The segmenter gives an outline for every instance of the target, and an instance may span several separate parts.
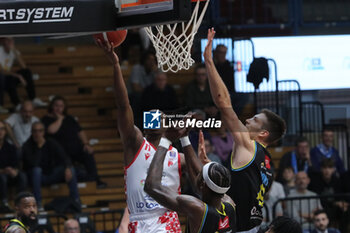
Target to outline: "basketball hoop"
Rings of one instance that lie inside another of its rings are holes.
[[[191,56],[191,50],[193,43],[194,38],[202,21],[210,1],[211,0],[206,0],[205,4],[202,9],[202,12],[200,12],[200,0],[191,0],[192,2],[196,2],[191,18],[188,22],[161,25],[145,27],[146,31],[156,50],[156,55],[158,63],[158,67],[162,69],[163,72],[171,71],[175,73],[180,70],[184,69],[187,70],[195,63]],[[177,34],[178,30],[180,32]]]

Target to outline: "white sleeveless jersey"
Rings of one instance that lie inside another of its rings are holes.
[[[156,150],[157,149],[144,138],[144,140],[133,160],[125,169],[124,177],[126,182],[125,187],[127,202],[130,213],[130,221],[134,221],[143,220],[148,218],[159,217],[169,210],[159,204],[144,191],[144,186],[148,171]],[[164,162],[162,181],[162,185],[167,186],[175,192],[181,193],[180,181],[181,173],[181,165],[179,153],[176,148],[170,147],[166,155]]]

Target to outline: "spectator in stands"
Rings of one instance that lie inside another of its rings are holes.
[[[68,185],[70,193],[70,197],[79,204],[80,202],[75,171],[69,158],[66,154],[63,149],[55,140],[50,138],[46,139],[45,137],[45,127],[41,122],[37,122],[32,125],[32,135],[23,146],[22,152],[23,166],[30,180],[35,198],[36,198],[39,209],[42,208],[41,186],[54,184],[62,182],[66,182]]]
[[[337,149],[333,147],[334,135],[333,130],[329,128],[324,128],[322,132],[322,143],[311,149],[311,160],[313,165],[313,169],[317,171],[320,171],[320,167],[321,161],[325,158],[331,158],[335,161],[336,170],[339,174],[343,174],[345,171],[344,165],[342,160],[339,155],[339,153]]]
[[[97,172],[96,164],[93,153],[93,148],[89,144],[88,138],[77,121],[73,116],[67,114],[67,106],[66,102],[64,98],[60,96],[56,96],[50,102],[48,110],[48,114],[41,119],[46,129],[47,135],[53,138],[60,143],[71,160],[75,164],[81,164],[85,167],[87,175],[85,177],[81,177],[78,173],[78,180],[96,181],[99,188],[103,188],[107,185],[99,179]]]
[[[228,132],[226,127],[222,121],[222,124],[220,128],[218,129],[218,133],[217,135],[212,137],[212,143],[215,149],[216,154],[220,157],[221,161],[225,164],[226,161],[227,165],[229,163],[228,161],[230,157],[231,152],[233,147],[233,139],[232,134]]]
[[[222,164],[222,162],[220,158],[214,153],[214,150],[210,139],[204,139],[205,151],[206,149],[207,156],[212,162],[216,162],[220,164]]]
[[[0,38],[1,45],[0,50],[0,72],[4,75],[3,87],[8,93],[12,103],[16,108],[17,111],[20,107],[20,100],[17,91],[17,85],[21,83],[26,89],[28,97],[32,101],[35,106],[47,106],[47,104],[40,99],[36,97],[35,88],[31,70],[27,68],[25,63],[21,56],[20,52],[16,49],[15,44],[13,38]],[[13,71],[12,66],[16,62],[20,65],[20,70],[16,71]],[[0,90],[0,105],[3,105],[3,90]]]
[[[80,233],[80,227],[79,222],[75,219],[69,219],[64,222],[64,233]]]
[[[151,84],[152,84],[154,77],[155,73],[157,70],[157,64],[156,57],[154,53],[150,51],[147,51],[142,55],[140,63],[133,66],[129,80],[129,88],[128,92],[133,94],[137,93],[141,94],[144,89]]]
[[[159,71],[155,73],[155,77],[153,83],[149,86],[145,88],[142,94],[141,101],[141,105],[142,111],[146,111],[150,109],[159,109],[162,111],[173,110],[177,108],[177,98],[176,93],[174,89],[171,85],[167,84],[167,80],[168,78],[166,73]]]
[[[144,52],[141,56],[140,63],[133,66],[128,82],[128,91],[131,107],[132,107],[135,119],[135,123],[139,128],[143,128],[142,120],[142,116],[141,97],[143,91],[147,86],[151,85],[154,79],[155,75],[157,71],[157,63],[155,53],[149,50]]]
[[[195,78],[186,88],[184,97],[185,105],[191,109],[191,110],[196,109],[200,109],[206,113],[206,117],[210,117],[211,118],[217,116],[218,111],[213,102],[211,94],[209,87],[208,79],[205,64],[198,64],[195,69]]]
[[[244,93],[237,93],[235,89],[234,70],[232,63],[226,59],[227,49],[226,45],[220,44],[218,45],[217,45],[213,53],[214,62],[218,72],[226,86],[230,94],[231,98],[232,105],[234,109],[238,116],[239,116],[249,99],[248,95]]]
[[[24,191],[27,185],[26,175],[20,170],[20,161],[18,153],[15,146],[9,144],[6,140],[6,134],[5,123],[2,121],[0,121],[0,191],[1,201],[0,212],[12,212],[8,204],[7,196],[9,191],[7,189],[8,185],[15,185],[17,193],[18,192]]]
[[[264,205],[265,203],[265,208],[263,208],[263,214],[265,222],[269,223],[275,218],[283,215],[283,211],[282,204],[281,202],[278,202],[275,209],[275,215],[273,215],[274,213],[274,209],[273,207],[276,202],[280,199],[282,199],[286,197],[282,184],[276,181],[273,181],[273,182],[270,189],[266,194],[265,196],[265,200]],[[266,208],[268,211],[268,215],[267,217]]]
[[[4,99],[5,83],[5,77],[1,72],[0,75],[0,114],[6,114],[10,111],[3,106],[4,104]]]
[[[300,224],[295,220],[291,218],[285,216],[281,216],[276,218],[275,218],[267,229],[263,228],[264,229],[259,229],[258,233],[302,233],[302,230]]]
[[[289,216],[295,219],[302,224],[303,229],[310,229],[311,225],[310,224],[313,218],[313,213],[317,210],[322,208],[319,200],[315,198],[313,199],[306,199],[287,201],[287,208],[286,210]],[[310,180],[306,172],[301,171],[296,174],[296,189],[291,190],[288,197],[300,197],[317,196],[316,193],[309,191],[307,188],[310,182]]]
[[[315,192],[320,195],[327,195],[340,194],[345,191],[342,184],[340,179],[335,172],[336,170],[334,162],[331,158],[325,158],[321,163],[321,172],[316,172],[311,174],[311,182],[309,186],[310,190]],[[336,221],[340,221],[340,226],[346,226],[349,216],[349,203],[341,197],[336,198],[321,199],[321,203],[328,215],[332,222]]]
[[[234,74],[232,65],[226,58],[227,51],[227,47],[226,46],[222,44],[218,44],[215,49],[213,53],[213,56],[214,62],[218,72],[226,86],[230,94],[235,92]]]
[[[313,221],[315,229],[314,229],[309,233],[340,233],[340,231],[336,229],[332,228],[328,228],[329,220],[325,211],[326,210],[316,210],[314,214]]]
[[[120,47],[122,54],[121,58],[123,61],[128,60],[130,63],[130,60],[134,59],[135,53],[130,53],[131,50],[136,51],[137,51],[137,54],[142,53],[150,48],[150,41],[144,28],[133,28],[128,30],[128,33],[126,38],[124,42],[123,41],[123,46]]]
[[[294,169],[291,167],[285,167],[282,172],[282,182],[286,196],[288,196],[291,190],[295,188],[295,176]]]
[[[292,167],[296,175],[299,171],[303,171],[307,173],[312,170],[313,165],[311,161],[310,153],[310,149],[308,141],[305,137],[299,137],[296,141],[295,146],[295,150],[292,151],[285,154],[282,158],[279,164],[279,172],[276,178],[276,180],[282,183],[283,182],[282,177],[282,170],[283,172],[285,167]]]
[[[189,138],[192,145],[192,146],[196,152],[198,151],[198,147],[199,143],[198,143],[200,138],[200,134],[203,134],[204,139],[211,139],[211,136],[209,132],[204,128],[199,128],[195,127],[194,129],[189,132]],[[198,109],[194,109],[192,117],[198,120],[205,120],[205,114],[202,110]]]
[[[31,134],[31,132],[32,124],[39,121],[38,117],[33,116],[34,108],[32,102],[33,101],[27,100],[23,102],[22,102],[21,106],[20,113],[14,113],[9,116],[5,121],[6,125],[6,129],[8,133],[8,135],[12,143],[18,148],[19,148],[27,141]]]

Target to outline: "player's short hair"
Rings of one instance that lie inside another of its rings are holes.
[[[266,141],[268,144],[273,143],[277,141],[282,138],[286,131],[286,124],[283,118],[282,118],[278,115],[270,110],[266,109],[264,109],[260,112],[266,115],[267,119],[267,124],[266,122],[263,126],[263,128],[269,132],[269,135]]]
[[[231,176],[229,170],[222,165],[217,163],[213,163],[209,166],[208,173],[209,177],[217,186],[225,188],[228,187],[230,187],[231,181]]]
[[[21,192],[17,194],[15,198],[15,206],[18,206],[20,204],[21,200],[28,197],[32,197],[35,198],[33,194],[29,192]]]
[[[331,168],[335,167],[335,164],[333,159],[331,158],[324,158],[321,162],[320,166],[322,167],[320,168]]]
[[[295,220],[291,218],[285,216],[282,216],[275,218],[270,225],[274,233],[302,233],[302,229],[299,223]]]

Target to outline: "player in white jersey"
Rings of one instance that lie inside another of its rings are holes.
[[[103,50],[113,65],[114,71],[114,80],[115,96],[117,108],[117,119],[118,129],[122,140],[124,152],[125,178],[125,185],[128,208],[130,213],[129,233],[177,233],[181,232],[180,224],[176,212],[170,211],[156,202],[148,195],[143,190],[144,183],[147,176],[147,172],[164,130],[162,129],[144,131],[145,138],[140,130],[134,124],[134,118],[132,109],[129,102],[127,91],[121,70],[118,57],[113,49],[113,44],[105,43],[97,40],[97,43]],[[167,154],[167,158],[164,163],[165,168],[163,174],[162,183],[167,185],[175,192],[180,192],[181,160],[176,148],[169,148]]]

